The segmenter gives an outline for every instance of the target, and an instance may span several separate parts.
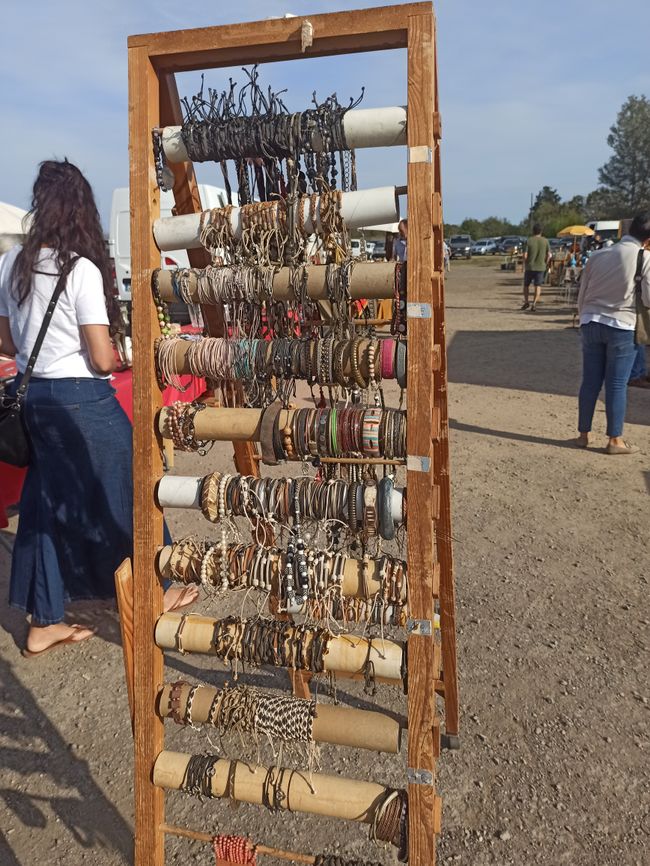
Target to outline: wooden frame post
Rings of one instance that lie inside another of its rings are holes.
[[[164,743],[163,723],[154,712],[157,687],[163,680],[163,654],[153,643],[155,622],[162,611],[162,588],[158,580],[152,578],[156,550],[162,542],[163,515],[155,501],[155,486],[163,471],[161,455],[153,421],[162,403],[152,364],[153,342],[159,333],[157,314],[152,300],[150,283],[152,270],[160,265],[160,254],[154,242],[151,226],[160,213],[160,201],[151,156],[151,129],[159,124],[159,80],[146,48],[133,46],[129,51],[129,122],[132,290],[133,309],[132,316],[134,357],[133,376],[134,535],[134,703],[135,791],[135,863],[164,866],[164,837],[160,827],[164,820],[164,793],[153,785],[151,774],[153,764]]]

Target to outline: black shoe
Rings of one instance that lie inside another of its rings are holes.
[[[522,306],[521,305],[520,310],[527,310],[530,306],[529,302],[524,302]]]
[[[530,312],[535,312],[536,310],[536,304],[533,302],[530,306]]]

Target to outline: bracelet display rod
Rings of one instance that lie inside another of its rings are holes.
[[[269,700],[289,701],[297,705],[306,704],[312,712],[311,740],[320,742],[393,754],[398,754],[400,749],[401,726],[397,720],[383,713],[340,706],[296,698],[288,698],[269,695]],[[173,718],[177,723],[193,725],[206,724],[218,727],[215,710],[225,691],[211,686],[192,686],[187,682],[163,685],[158,698],[159,713],[162,718]],[[263,734],[268,731],[258,723],[258,731]],[[224,694],[230,695],[237,690],[231,689]],[[250,692],[254,691],[246,687],[238,687]]]
[[[407,119],[405,106],[392,106],[380,108],[357,109],[346,112],[343,117],[342,124],[347,146],[351,149],[406,145],[406,123]],[[188,155],[181,133],[181,126],[169,126],[163,128],[161,132],[164,155],[171,164],[187,161]],[[310,143],[312,151],[316,153],[323,151],[323,140],[318,128],[314,128]]]
[[[367,675],[370,668],[372,678],[377,682],[388,682],[394,685],[403,685],[404,643],[380,638],[367,639],[351,634],[334,635],[326,630],[259,618],[248,621],[231,617],[221,620],[210,617],[169,612],[160,616],[155,627],[155,642],[158,648],[182,652],[218,655],[229,663],[251,653],[258,657],[253,662],[297,669],[358,675]],[[246,637],[249,630],[260,634],[258,644],[252,647]],[[272,648],[267,642],[273,638]]]
[[[377,783],[317,773],[310,773],[278,767],[253,766],[240,761],[221,759],[216,756],[198,756],[163,750],[156,760],[153,771],[153,781],[156,786],[176,790],[184,790],[191,794],[232,800],[265,806],[273,811],[280,810],[301,812],[370,824],[377,840],[400,845],[400,826],[404,825],[407,814],[405,795]],[[395,805],[395,820],[380,822],[381,812],[385,816],[391,803]],[[390,832],[385,834],[376,831],[383,823]],[[197,758],[195,769],[190,763]]]
[[[393,186],[382,187],[341,193],[340,215],[348,229],[397,222],[399,218],[399,204],[397,198],[397,189]],[[154,222],[153,231],[156,243],[161,251],[171,251],[181,249],[196,249],[202,247],[201,239],[203,214],[190,214],[182,216],[159,218]],[[320,198],[316,198],[315,203],[310,206],[309,197],[304,197],[294,204],[294,219],[308,233],[323,231]],[[229,221],[233,237],[239,239],[242,233],[242,209],[237,207],[218,209]],[[203,212],[209,216],[209,212]]]

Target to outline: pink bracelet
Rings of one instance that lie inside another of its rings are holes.
[[[395,370],[394,366],[395,352],[395,342],[392,338],[382,340],[381,349],[381,376],[383,380],[395,378]]]

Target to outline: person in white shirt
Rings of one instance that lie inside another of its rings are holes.
[[[582,276],[578,297],[578,307],[583,357],[583,377],[579,395],[578,439],[573,440],[578,447],[589,447],[592,421],[598,396],[604,382],[608,441],[606,452],[611,455],[633,454],[640,450],[622,438],[626,406],[627,385],[636,354],[634,338],[636,321],[635,276],[638,262],[641,257],[641,287],[644,303],[650,307],[650,254],[645,252],[650,246],[650,211],[636,216],[630,225],[629,234],[613,247],[594,252],[589,258]]]
[[[90,185],[78,168],[65,160],[42,162],[33,190],[31,224],[24,245],[0,257],[0,351],[16,357],[18,375],[12,391],[15,395],[62,269],[68,273],[64,290],[56,305],[25,396],[22,413],[30,440],[31,456],[20,501],[18,529],[13,547],[9,602],[32,616],[23,655],[31,658],[63,644],[80,642],[94,635],[92,629],[64,622],[66,601],[114,597],[114,571],[124,558],[132,556],[133,540],[132,515],[133,507],[131,426],[108,380],[117,363],[111,337],[120,323],[100,221]],[[164,599],[168,609],[192,602],[193,596],[171,588]]]

